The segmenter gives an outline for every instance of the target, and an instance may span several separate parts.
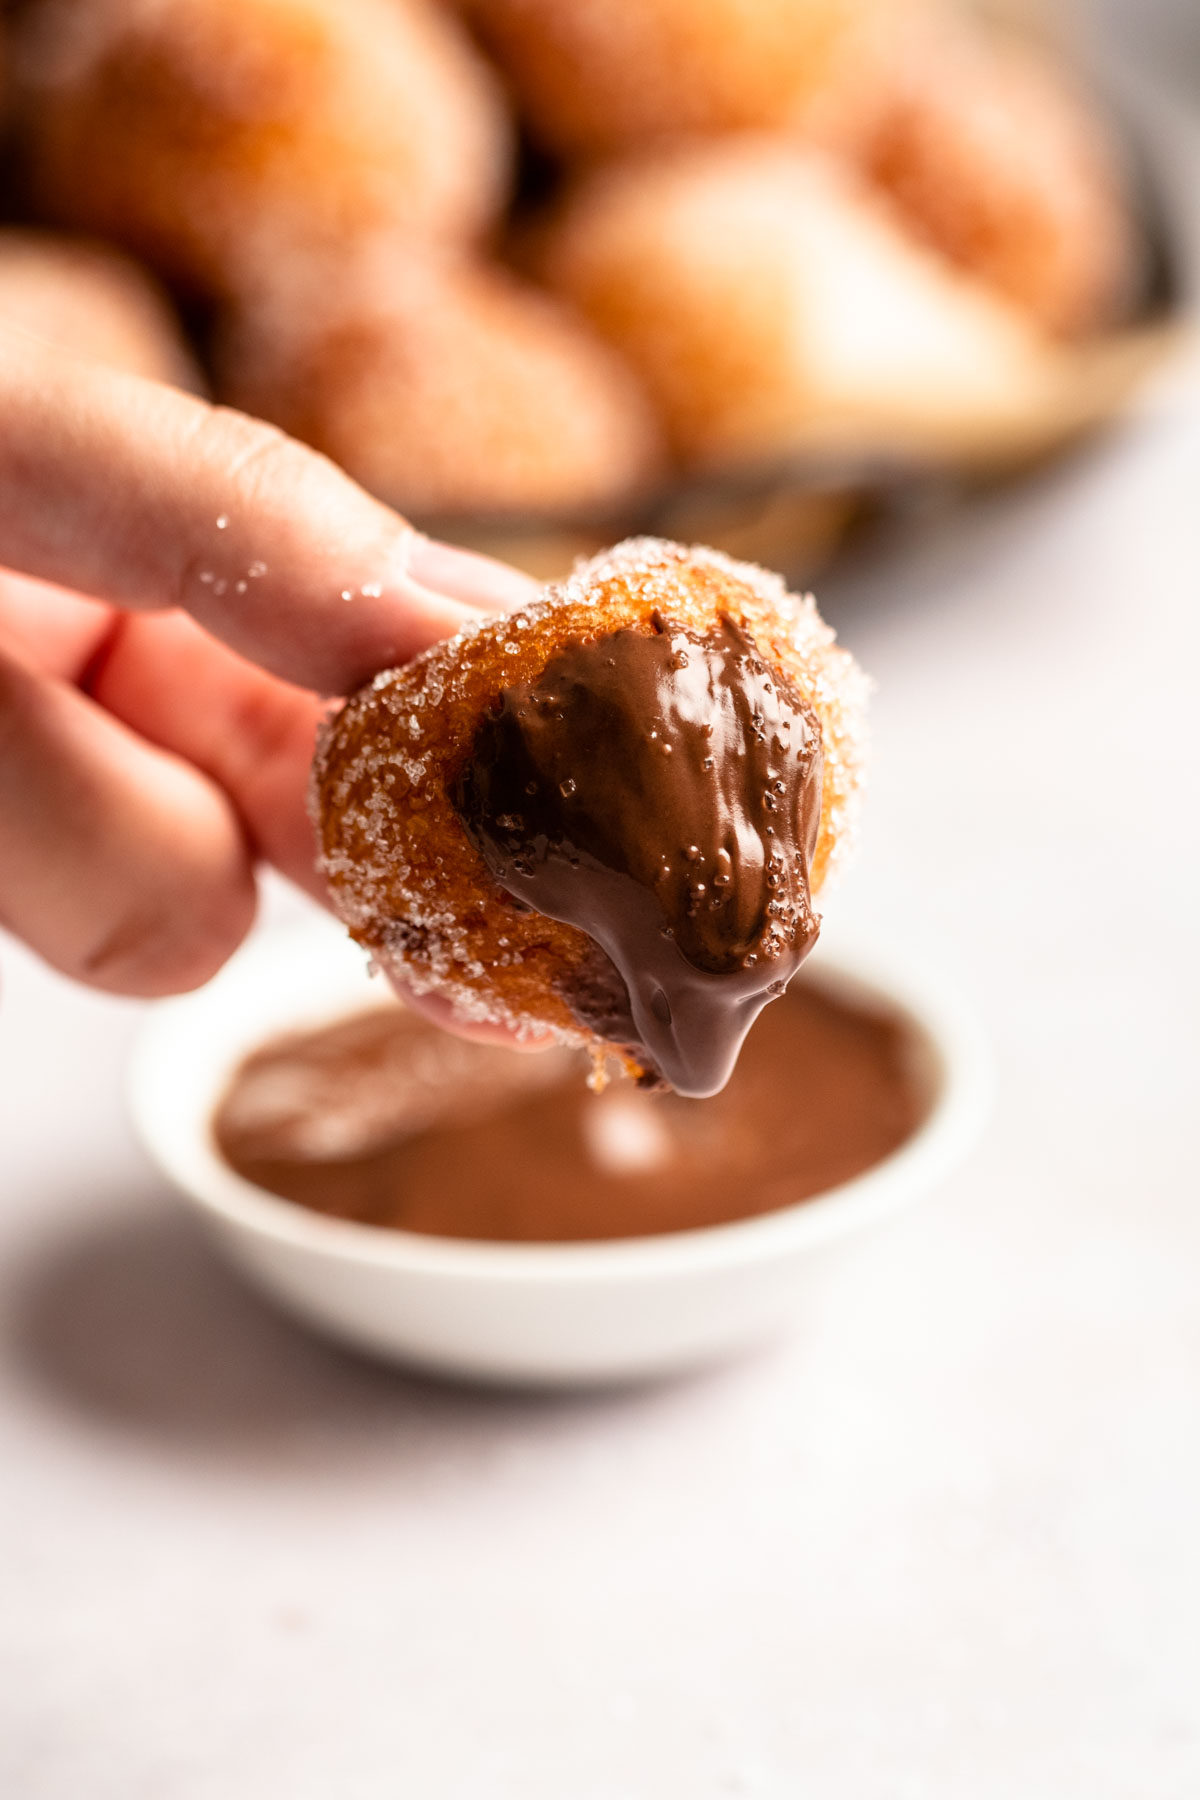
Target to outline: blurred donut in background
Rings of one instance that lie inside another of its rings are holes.
[[[468,15],[506,73],[535,137],[566,158],[604,156],[679,138],[759,128],[783,132],[843,155],[891,196],[924,241],[1025,307],[1052,330],[1075,334],[1111,322],[1130,293],[1134,256],[1127,201],[1113,144],[1087,101],[1048,56],[933,0],[604,0],[462,0]]]
[[[510,129],[497,83],[451,16],[419,0],[61,0],[40,0],[22,22],[18,61],[23,145],[33,202],[50,219],[113,237],[171,278],[205,292],[236,292],[243,267],[280,244],[335,244],[382,227],[461,238],[490,224],[507,194]]]
[[[675,450],[687,464],[719,464],[802,451],[870,450],[936,457],[997,441],[1053,372],[1051,348],[1019,312],[912,241],[871,191],[816,154],[767,139],[730,139],[611,166],[582,181],[541,240],[540,268],[551,286],[578,305],[599,331],[630,360],[659,405]]]
[[[399,242],[363,246],[357,255],[281,269],[233,313],[217,353],[220,398],[270,420],[334,458],[361,484],[405,513],[423,518],[503,512],[593,514],[629,498],[653,479],[659,464],[659,434],[644,396],[617,356],[559,303],[500,268]]]
[[[1095,109],[1046,55],[997,33],[983,35],[946,16],[920,33],[896,66],[894,93],[867,155],[865,170],[895,201],[912,227],[930,244],[1016,302],[1057,333],[1078,334],[1112,323],[1134,298],[1140,259],[1119,151]]]
[[[153,277],[124,255],[102,244],[41,231],[0,229],[0,326],[14,326],[60,348],[97,360],[121,371],[202,392],[203,379],[169,301]]]
[[[141,258],[174,288],[223,399],[266,417],[330,455],[375,493],[413,516],[557,573],[571,549],[648,527],[721,543],[760,561],[827,553],[852,512],[846,498],[927,466],[1008,466],[1061,445],[1117,410],[1149,361],[1133,340],[1075,344],[1125,318],[1138,273],[1137,221],[1108,129],[1043,52],[1021,47],[957,0],[23,0],[0,6],[11,35],[11,195],[23,218],[95,234]],[[68,301],[61,252],[12,247],[11,291],[85,352],[191,384],[171,317],[135,270],[78,248]],[[515,194],[513,143],[531,145]],[[487,260],[493,243],[522,273]]]
[[[843,145],[857,142],[873,121],[894,38],[921,0],[460,0],[465,13],[507,76],[532,133],[546,148],[569,157],[607,154],[669,138],[757,128],[806,128],[822,141]]]

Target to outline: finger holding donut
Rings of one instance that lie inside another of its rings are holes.
[[[304,801],[322,693],[346,692],[384,663],[413,654],[488,610],[527,599],[534,588],[514,571],[423,537],[323,459],[256,422],[0,329],[0,922],[71,977],[118,993],[163,994],[192,986],[212,974],[247,930],[254,913],[254,864],[269,860],[309,891],[322,892]]]

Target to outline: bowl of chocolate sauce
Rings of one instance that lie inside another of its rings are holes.
[[[525,1054],[450,1037],[414,1014],[368,977],[360,951],[323,921],[256,939],[204,990],[156,1006],[143,1026],[129,1074],[133,1120],[149,1153],[246,1277],[304,1322],[357,1348],[402,1364],[478,1381],[565,1386],[632,1381],[714,1361],[798,1322],[838,1242],[931,1190],[970,1146],[987,1108],[987,1064],[977,1025],[952,985],[869,948],[830,938],[752,1028],[729,1084],[705,1101],[643,1091],[621,1078],[594,1092],[586,1057],[565,1048]]]

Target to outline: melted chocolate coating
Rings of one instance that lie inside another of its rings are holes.
[[[628,1048],[681,1094],[703,1098],[723,1088],[747,1031],[767,1001],[779,995],[815,941],[820,923],[811,909],[808,875],[820,821],[822,757],[819,723],[811,709],[730,620],[704,635],[656,620],[653,633],[627,628],[590,640],[569,640],[537,680],[502,692],[495,713],[481,725],[452,797],[465,827],[502,888],[537,911],[585,930],[616,967],[590,971],[585,988],[565,996],[581,1020],[608,1040]]]

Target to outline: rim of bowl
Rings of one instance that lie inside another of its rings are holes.
[[[236,1173],[221,1157],[210,1130],[216,1104],[242,1057],[277,1033],[329,1021],[373,1002],[363,979],[363,956],[337,927],[305,923],[256,936],[204,989],[154,1004],[136,1036],[127,1071],[127,1100],[134,1128],[145,1150],[183,1198],[225,1225],[342,1262],[460,1281],[588,1281],[683,1275],[762,1262],[823,1243],[902,1206],[941,1179],[969,1150],[987,1117],[994,1087],[991,1060],[978,1018],[951,979],[924,961],[836,932],[826,933],[812,977],[881,1002],[906,1018],[926,1054],[933,1093],[926,1116],[905,1143],[863,1172],[824,1192],[749,1218],[690,1230],[632,1238],[542,1243],[513,1243],[440,1237],[330,1218],[263,1190]],[[178,1070],[201,1042],[202,1076],[178,1085]],[[316,967],[316,986],[297,980],[296,970]]]

